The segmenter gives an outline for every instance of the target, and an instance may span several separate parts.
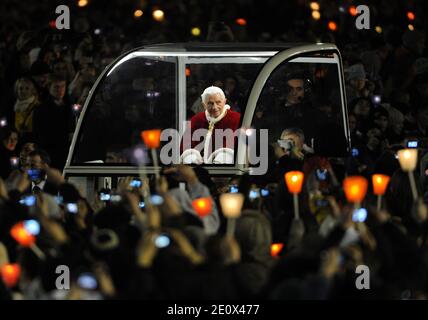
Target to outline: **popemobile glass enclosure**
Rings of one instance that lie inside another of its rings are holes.
[[[234,145],[232,160],[225,162],[214,162],[202,164],[212,175],[229,176],[246,173],[257,174],[266,166],[268,145],[280,139],[282,130],[291,127],[298,127],[304,131],[306,145],[315,152],[330,157],[344,157],[350,149],[350,140],[343,72],[340,53],[334,44],[293,44],[227,43],[189,43],[152,45],[136,49],[119,57],[102,72],[89,93],[79,118],[64,171],[65,177],[78,186],[83,195],[90,196],[96,190],[106,186],[106,181],[111,184],[116,177],[135,176],[140,174],[153,175],[159,168],[153,165],[153,158],[142,142],[141,131],[160,128],[164,134],[158,152],[160,165],[169,165],[162,160],[167,158],[176,164],[181,161],[180,145],[181,137],[186,131],[186,123],[193,115],[204,110],[200,96],[205,88],[212,85],[222,88],[231,109],[241,114],[241,122]],[[289,115],[287,107],[294,100],[306,107],[296,117]],[[177,132],[177,139],[171,139],[170,132]],[[292,119],[300,119],[295,124]]]

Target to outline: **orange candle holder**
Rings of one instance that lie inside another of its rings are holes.
[[[18,264],[14,263],[12,264],[6,264],[1,267],[0,271],[2,279],[4,283],[7,287],[11,288],[15,287],[18,282],[20,276],[21,270],[20,266]]]
[[[284,176],[286,184],[290,193],[296,194],[300,193],[302,188],[304,177],[304,176],[303,172],[299,171],[289,171],[291,172],[287,172]]]
[[[385,194],[388,184],[390,180],[390,177],[386,175],[382,174],[373,174],[372,177],[373,192],[376,196],[377,195],[381,196]]]
[[[271,256],[275,258],[279,256],[279,254],[283,248],[283,243],[275,243],[271,244]]]
[[[141,136],[143,140],[145,145],[150,149],[155,149],[159,148],[160,144],[161,129],[154,129],[152,130],[146,130],[141,132]]]
[[[198,216],[202,218],[212,213],[212,199],[209,197],[205,197],[207,198],[199,198],[192,201],[192,206],[198,215]]]
[[[361,203],[363,200],[366,194],[368,185],[368,180],[361,176],[350,176],[345,178],[343,182],[343,186],[347,200],[352,203]]]
[[[23,222],[20,222],[16,224],[11,228],[10,234],[19,244],[25,247],[30,247],[34,245],[36,240],[36,237],[28,232],[24,227],[24,226]]]

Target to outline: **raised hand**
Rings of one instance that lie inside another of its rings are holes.
[[[185,165],[178,165],[165,169],[164,173],[168,174],[173,173],[175,173],[177,177],[176,179],[179,181],[183,181],[190,184],[196,183],[198,180],[197,176],[192,167]]]

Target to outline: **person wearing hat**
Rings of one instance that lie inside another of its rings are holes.
[[[234,132],[239,128],[241,115],[237,112],[231,110],[229,105],[226,102],[225,94],[221,88],[214,86],[210,86],[204,90],[201,96],[203,106],[205,110],[194,115],[190,121],[190,142],[189,135],[185,133],[183,139],[181,147],[183,151],[181,157],[181,161],[186,164],[195,163],[199,164],[203,163],[233,163],[234,157],[234,152],[235,138],[230,139],[226,136],[228,128]],[[203,147],[201,151],[195,149],[202,141],[193,138],[193,135],[197,129],[207,129],[203,142]],[[223,139],[222,143],[216,142],[216,139]]]
[[[349,85],[346,89],[347,93],[347,101],[351,101],[355,99],[355,98],[366,97],[368,96],[369,92],[366,86],[366,73],[363,64],[354,64],[345,70],[345,74],[346,80]]]

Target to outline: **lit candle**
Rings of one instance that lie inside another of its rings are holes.
[[[161,130],[157,129],[153,129],[155,130],[148,130],[142,131],[141,136],[143,140],[145,145],[150,149],[155,149],[159,148],[160,144],[160,140]]]
[[[235,228],[236,219],[241,215],[242,205],[243,207],[244,198],[243,194],[239,193],[225,193],[221,195],[219,199],[223,214],[227,219],[227,236],[233,236]]]
[[[45,256],[44,254],[36,244],[36,236],[31,233],[27,228],[25,228],[24,222],[19,222],[12,227],[10,231],[10,235],[22,246],[30,248],[41,260],[45,260]]]
[[[373,174],[372,177],[373,193],[376,195],[380,195],[381,196],[385,194],[386,190],[387,187],[390,180],[390,177],[386,175],[380,174]]]
[[[199,198],[192,201],[192,204],[193,208],[198,215],[198,216],[202,218],[212,213],[212,202],[211,198],[207,197],[205,198]]]
[[[4,283],[7,287],[12,288],[17,285],[20,275],[20,271],[21,273],[20,267],[18,264],[14,263],[15,264],[6,264],[1,267],[1,276]]]
[[[406,172],[413,171],[415,170],[417,162],[417,153],[418,155],[417,149],[403,149],[398,151],[398,159],[402,170]]]
[[[297,171],[290,171],[285,174],[285,179],[288,189],[291,193],[299,193],[301,192],[304,176],[303,172]]]
[[[283,244],[281,243],[274,243],[272,244],[271,245],[271,256],[274,257],[278,257],[279,254],[283,248]]]
[[[382,197],[385,193],[387,187],[390,180],[390,177],[386,175],[380,174],[373,174],[372,177],[373,193],[378,196],[377,197],[377,211],[381,210],[382,204]]]
[[[235,20],[236,23],[241,26],[246,26],[247,24],[247,23],[246,19],[242,18],[239,18]]]
[[[159,22],[161,22],[165,19],[165,15],[163,11],[159,9],[157,9],[152,12],[153,19]]]
[[[26,230],[26,229],[23,222],[19,222],[12,227],[10,233],[13,238],[21,245],[25,247],[29,247],[35,243],[36,239],[36,237]]]
[[[418,153],[417,149],[403,149],[398,151],[397,156],[398,154],[398,158],[401,168],[404,172],[408,172],[409,182],[410,180],[411,189],[414,201],[415,200],[417,200],[418,195],[416,185],[413,174],[414,169],[415,170],[417,163]]]
[[[289,191],[289,192],[293,194],[294,213],[296,221],[298,218],[299,220],[299,212],[298,197],[298,193],[300,193],[302,188],[304,177],[304,176],[303,172],[299,171],[289,171],[291,172],[287,172],[284,176],[287,187]]]
[[[242,207],[244,200],[244,196],[240,193],[225,193],[221,195],[220,196],[220,204],[222,208],[223,215],[228,218],[236,218],[240,216]]]
[[[158,164],[158,157],[156,151],[156,149],[160,147],[160,142],[161,130],[157,129],[153,129],[155,130],[148,130],[142,131],[141,135],[144,142],[146,146],[150,149],[151,149],[151,153],[153,162],[153,167],[154,165],[156,180],[160,177],[159,171],[160,171]]]
[[[361,203],[365,196],[367,191],[368,184],[367,179],[361,176],[350,176],[345,178],[343,182],[343,186],[347,200],[352,203],[358,204]]]

